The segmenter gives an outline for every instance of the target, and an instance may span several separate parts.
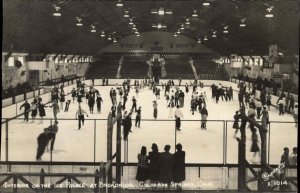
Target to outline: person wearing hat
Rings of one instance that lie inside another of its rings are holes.
[[[129,132],[131,132],[132,123],[132,119],[131,118],[132,112],[129,112],[127,116],[125,117],[124,115],[124,119],[122,123],[123,127],[123,133],[124,141],[126,141],[128,137]]]
[[[181,113],[180,107],[178,104],[177,107],[174,113],[175,120],[175,124],[176,130],[182,130],[180,129],[181,125],[181,119],[183,116],[182,111]]]
[[[185,180],[185,151],[182,151],[182,146],[179,142],[176,146],[176,151],[174,155],[174,159],[173,174],[173,181],[176,183],[180,183]],[[178,184],[177,188],[180,190],[181,190],[181,188]]]
[[[168,190],[170,187],[170,185],[173,179],[173,174],[174,158],[173,154],[172,154],[169,152],[171,147],[170,145],[166,145],[164,148],[165,152],[161,153],[159,161],[160,171],[160,179],[161,183],[164,183],[168,185]]]

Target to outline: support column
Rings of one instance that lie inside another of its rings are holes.
[[[242,122],[240,128],[241,135],[241,139],[239,140],[238,151],[238,164],[239,162],[238,169],[238,191],[241,192],[245,192],[246,190],[246,134],[245,132],[247,120],[244,118],[242,118]]]
[[[107,129],[107,162],[112,161],[112,131],[113,129],[112,116],[110,112],[108,116]],[[112,167],[111,165],[108,169],[107,174],[107,182],[108,184],[112,184]],[[110,193],[112,192],[112,188],[109,187],[108,189],[108,193]]]
[[[116,142],[116,182],[117,184],[121,184],[121,141],[122,143],[121,136],[121,120],[122,120],[121,118],[122,116],[120,112],[119,115],[116,117],[119,117],[117,121],[117,128],[116,139],[117,137]],[[120,190],[119,188],[116,190]]]

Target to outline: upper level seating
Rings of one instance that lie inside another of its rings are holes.
[[[142,54],[138,55],[128,55],[124,57],[123,63],[121,69],[121,73],[120,71],[121,78],[143,78],[147,77],[148,65],[146,62],[149,58],[146,54]]]
[[[205,80],[222,80],[226,78],[226,74],[223,66],[222,66],[218,64],[213,61],[201,60],[194,60],[194,66],[197,72],[198,78]]]
[[[116,76],[119,64],[119,61],[121,57],[121,55],[102,55],[102,56],[92,63],[91,64],[86,76],[88,77],[86,78],[99,78],[101,79],[102,77],[109,78],[116,78]]]
[[[194,79],[194,76],[193,71],[189,62],[188,58],[184,58],[186,59],[165,59],[166,77],[164,78],[179,78],[179,77],[183,79]]]

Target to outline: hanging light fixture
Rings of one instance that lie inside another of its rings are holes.
[[[110,42],[112,40],[111,36],[109,36],[108,39]]]
[[[217,31],[213,31],[212,37],[215,38],[217,37],[217,33],[216,35]]]
[[[106,32],[102,31],[100,36],[103,37],[105,37],[105,33]]]
[[[186,25],[190,25],[189,19],[187,18],[185,23]]]
[[[174,37],[177,37],[177,33],[174,33]]]
[[[194,10],[193,11],[192,17],[198,17],[197,10],[196,9]]]
[[[184,25],[182,24],[180,29],[183,30],[184,30]]]
[[[274,16],[272,12],[272,11],[274,7],[272,6],[271,6],[266,9],[267,11],[267,12],[265,16],[267,18],[273,18]]]
[[[242,18],[244,19],[241,19],[240,27],[246,27],[246,22],[245,24],[246,18]]]
[[[223,33],[225,34],[229,33],[228,28],[229,28],[228,24],[227,26],[224,26]]]
[[[198,38],[197,43],[200,44],[201,44],[201,40],[202,39]]]
[[[122,0],[118,0],[116,4],[117,7],[123,7],[123,5]]]
[[[140,37],[140,34],[137,34],[138,37]]]
[[[177,34],[180,34],[181,33],[179,29],[177,32]]]
[[[54,4],[55,13],[54,11],[53,16],[58,17],[62,16],[61,12],[60,11],[61,8],[59,6],[55,5]]]
[[[204,40],[207,41],[208,39],[207,35],[206,37],[205,35]]]
[[[125,11],[124,16],[126,18],[130,17],[129,16],[129,11]]]
[[[116,43],[117,41],[115,37],[113,40],[113,43]]]
[[[139,34],[139,32],[137,31],[135,31],[135,34]]]
[[[91,25],[91,31],[92,33],[96,33],[95,25]]]
[[[205,6],[209,6],[211,4],[208,2],[203,2],[202,5]]]
[[[128,19],[130,20],[129,25],[134,25],[133,20],[132,18]]]
[[[77,26],[81,27],[82,25],[83,27],[83,23],[81,21],[83,20],[79,17],[76,17],[77,22],[76,25]]]

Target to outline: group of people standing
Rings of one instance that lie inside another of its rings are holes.
[[[141,149],[141,152],[137,155],[138,161],[138,167],[136,177],[143,189],[144,183],[148,180],[150,180],[152,185],[153,189],[157,189],[159,187],[166,189],[170,189],[172,181],[177,189],[181,189],[180,184],[182,182],[185,180],[185,151],[182,150],[182,146],[180,143],[176,145],[176,151],[173,155],[170,152],[171,145],[165,145],[164,152],[159,152],[158,146],[154,142],[151,147],[152,151],[147,155],[147,149],[144,145]]]

